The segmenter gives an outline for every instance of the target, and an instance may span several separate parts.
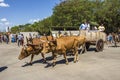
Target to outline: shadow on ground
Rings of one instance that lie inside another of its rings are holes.
[[[27,62],[26,61],[24,65],[21,66],[23,67],[32,66],[32,65],[37,63],[48,64],[44,67],[47,68],[52,66],[52,63],[46,62],[49,61],[53,60],[53,57],[51,55],[50,57],[46,57],[46,61],[45,63],[43,59],[37,60],[32,62],[32,64],[31,64]],[[64,60],[57,61],[56,64],[65,64],[65,60],[63,59]],[[87,51],[96,51],[96,48],[89,48]],[[75,55],[71,52],[67,53],[67,56],[73,56]],[[70,62],[74,60],[74,58],[68,58],[69,63]],[[81,51],[82,50],[79,50],[79,55]],[[60,56],[62,55],[58,56],[58,57],[62,57]],[[86,53],[87,53],[88,52],[86,52]],[[82,52],[82,54],[83,54],[83,53]]]
[[[55,62],[57,63],[54,65],[62,64],[66,64],[66,63],[65,59],[63,59]],[[47,66],[46,64],[45,68],[54,67],[52,63],[47,63]],[[67,58],[68,60],[68,62],[70,62],[74,61],[74,58]]]
[[[4,67],[0,67],[0,72],[1,72],[7,69],[9,67],[5,66],[2,66]]]
[[[87,53],[89,51],[90,52],[91,51],[95,51],[96,53],[96,48],[91,48],[87,49],[86,53],[84,50],[82,54]],[[79,55],[81,51],[82,50],[78,50]]]
[[[51,57],[46,57],[46,61],[45,63],[43,59],[37,60],[32,62],[32,64],[31,64],[27,62],[25,62],[25,64],[21,66],[23,67],[32,66],[34,64],[39,63],[48,64],[47,60],[48,61],[49,61],[53,59],[53,57],[49,56]]]
[[[96,48],[90,48],[86,51],[95,51],[96,53]]]

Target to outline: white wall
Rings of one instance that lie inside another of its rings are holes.
[[[33,34],[38,35],[38,32],[22,32],[19,33],[24,35],[24,41],[26,44],[26,37],[29,37],[29,33],[33,36]]]

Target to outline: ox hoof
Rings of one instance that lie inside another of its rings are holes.
[[[68,63],[65,64],[68,65]]]
[[[79,61],[77,60],[75,61],[73,62],[75,63]]]
[[[32,66],[32,63],[28,63],[28,65]]]
[[[74,61],[75,64],[77,61]]]
[[[52,67],[55,67],[56,64],[54,63],[53,62]]]
[[[75,63],[79,61],[77,60],[75,61],[73,62]]]

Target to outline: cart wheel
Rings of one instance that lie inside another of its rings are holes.
[[[88,43],[86,43],[86,49],[88,50],[90,46],[90,44]]]
[[[97,52],[102,51],[103,51],[104,47],[104,41],[101,39],[99,39],[96,43],[96,50]]]

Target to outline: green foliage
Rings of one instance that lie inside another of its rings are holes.
[[[38,22],[32,23],[34,24],[29,24],[21,25],[13,27],[11,31],[15,33],[21,31],[37,31],[41,34],[46,33],[46,34],[50,34],[50,31],[56,29],[64,30],[71,29],[69,30],[75,29],[73,30],[79,29],[79,25],[84,21],[88,21],[93,25],[99,26],[99,24],[103,23],[106,29],[106,32],[110,32],[112,31],[116,32],[120,26],[120,0],[62,0],[61,3],[56,5],[53,9],[53,14],[49,17],[42,20]],[[51,26],[55,26],[54,28]],[[70,26],[72,27],[67,27]]]
[[[18,33],[19,31],[19,27],[17,26],[13,27],[11,29],[12,34],[13,33]]]

